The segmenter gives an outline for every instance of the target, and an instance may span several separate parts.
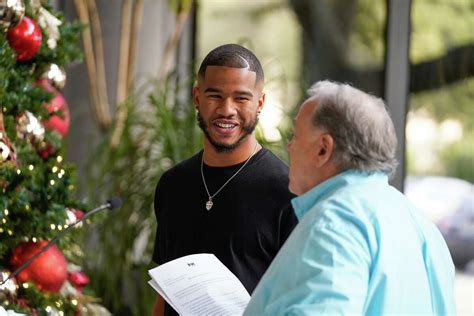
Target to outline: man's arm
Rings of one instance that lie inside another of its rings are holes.
[[[370,263],[370,257],[367,243],[363,232],[353,223],[345,223],[341,225],[329,225],[313,229],[300,259],[303,272],[298,275],[299,282],[297,292],[299,292],[296,301],[290,302],[284,311],[300,315],[363,314],[368,287]]]
[[[164,310],[165,302],[163,298],[158,294],[156,299],[155,302],[152,313],[152,316],[163,316],[164,314]]]
[[[367,225],[350,213],[340,209],[333,210],[329,209],[324,212],[322,218],[316,221],[308,220],[300,222],[274,260],[254,292],[251,300],[245,311],[244,315],[339,315],[350,314],[359,315],[363,314],[368,287],[371,256],[371,248],[367,239],[369,234]]]

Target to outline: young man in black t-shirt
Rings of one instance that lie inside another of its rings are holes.
[[[161,264],[189,254],[204,253],[213,253],[237,276],[250,294],[296,224],[296,218],[289,202],[293,196],[288,189],[288,168],[283,162],[257,142],[254,133],[259,114],[264,105],[265,95],[262,90],[264,79],[263,71],[259,61],[250,51],[238,45],[228,44],[216,48],[206,56],[199,69],[197,86],[193,90],[193,101],[197,111],[199,124],[205,136],[203,150],[164,173],[157,186],[155,197],[155,211],[158,223],[153,259],[156,263]],[[177,313],[158,296],[153,315],[172,315]]]

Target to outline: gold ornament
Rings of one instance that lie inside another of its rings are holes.
[[[40,7],[38,11],[38,15],[37,20],[39,25],[44,32],[47,36],[47,44],[50,49],[55,49],[57,45],[57,42],[60,38],[59,26],[62,24],[62,21],[57,18],[51,13],[42,7]]]
[[[17,125],[16,123],[17,136],[18,138],[26,140],[30,143],[36,147],[40,145],[44,139],[45,134],[45,130],[41,122],[29,111],[24,111],[21,115],[17,117]]]
[[[25,5],[23,0],[0,0],[0,26],[4,31],[20,22],[24,16],[25,10]]]
[[[66,83],[66,73],[64,69],[53,63],[48,65],[40,77],[43,79],[45,79],[58,90],[62,90],[64,87]]]
[[[8,270],[4,269],[0,269],[0,304],[6,301],[10,301],[15,299],[17,294],[18,286],[14,278],[9,279],[5,284],[2,284],[4,280],[5,280],[9,277],[11,273]]]
[[[47,10],[42,6],[41,0],[30,0],[30,5],[34,15],[39,25],[46,34],[47,36],[47,44],[50,49],[55,49],[57,45],[57,41],[59,40],[60,36],[59,27],[63,22]]]
[[[41,0],[30,0],[30,6],[33,12],[34,16],[36,16],[38,14],[39,10],[42,6]]]

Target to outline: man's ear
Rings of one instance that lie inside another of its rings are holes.
[[[199,107],[200,103],[199,99],[200,95],[200,91],[198,87],[196,85],[194,88],[193,86],[192,95],[193,103],[196,110],[199,111]]]
[[[330,161],[331,160],[334,148],[334,141],[331,135],[326,133],[323,133],[320,137],[318,141],[316,149],[315,162],[318,167],[320,167],[324,165]]]
[[[265,101],[265,94],[266,93],[262,92],[258,100],[258,110],[259,112],[263,110],[264,105]]]

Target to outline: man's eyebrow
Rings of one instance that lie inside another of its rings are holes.
[[[221,90],[220,90],[216,88],[208,88],[203,92],[206,93],[214,93],[212,92],[217,93],[221,93]]]
[[[252,92],[244,90],[240,90],[236,91],[232,94],[239,95],[245,95],[249,97],[253,98],[253,96]],[[219,89],[215,88],[210,87],[212,88],[209,88],[205,89],[204,93],[221,93],[223,92]]]
[[[253,97],[253,94],[249,91],[240,90],[238,91],[237,91],[233,94],[241,95],[245,95],[251,97]]]

